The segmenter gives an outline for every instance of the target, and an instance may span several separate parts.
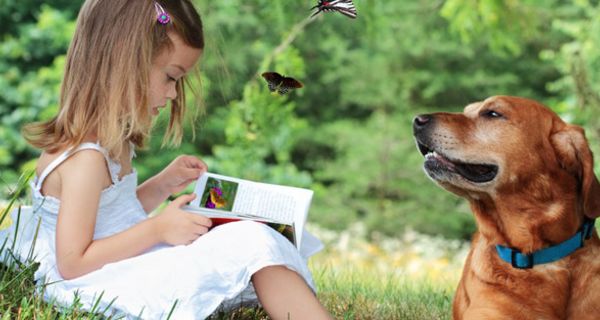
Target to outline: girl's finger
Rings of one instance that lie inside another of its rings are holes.
[[[194,214],[194,216],[193,220],[195,224],[207,227],[211,227],[212,225],[212,220],[206,217],[200,215]]]
[[[183,175],[183,179],[184,178],[187,180],[193,179],[194,180],[201,176],[206,171],[205,169],[195,168],[184,168],[182,171]]]
[[[196,194],[192,193],[190,194],[188,194],[180,196],[173,201],[172,203],[179,208],[183,206],[187,203],[195,199],[196,198]]]
[[[207,166],[205,162],[198,158],[193,156],[185,156],[184,161],[185,165],[189,167],[201,169],[207,169]]]
[[[208,228],[204,227],[200,227],[196,230],[196,234],[198,237],[204,235],[202,234],[206,234],[209,231]]]

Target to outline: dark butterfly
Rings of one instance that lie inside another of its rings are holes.
[[[348,17],[353,19],[357,17],[357,12],[352,0],[335,0],[331,1],[323,0],[319,0],[318,4],[310,9],[310,10],[317,8],[317,11],[310,16],[312,17],[316,15],[321,12],[336,11],[342,13]]]
[[[286,94],[289,90],[303,87],[303,84],[294,78],[288,77],[283,76],[276,72],[262,72],[262,77],[267,81],[269,90],[272,92],[276,91],[280,94]]]

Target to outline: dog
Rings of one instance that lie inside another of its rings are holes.
[[[482,101],[467,105],[462,113],[430,113],[416,116],[413,121],[413,132],[418,150],[425,156],[424,169],[427,175],[443,188],[468,200],[477,226],[453,302],[452,313],[454,319],[600,319],[600,240],[592,222],[600,215],[600,185],[593,171],[593,156],[582,128],[566,123],[547,107],[533,100],[508,96],[494,96]]]

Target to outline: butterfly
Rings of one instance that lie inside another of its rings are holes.
[[[303,87],[303,84],[294,78],[288,77],[283,76],[276,72],[262,72],[262,77],[267,81],[269,90],[272,92],[276,91],[280,94],[286,94],[289,90]]]
[[[227,205],[227,201],[222,196],[222,192],[220,188],[216,187],[209,189],[209,192],[210,195],[207,200],[205,206],[209,208],[221,208],[226,206]]]
[[[317,8],[318,10],[310,16],[312,17],[323,11],[336,11],[342,13],[348,17],[353,19],[357,17],[357,12],[352,0],[332,0],[334,1],[319,0],[318,4],[310,9],[310,10]]]

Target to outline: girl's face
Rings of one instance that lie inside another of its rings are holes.
[[[180,79],[195,65],[203,50],[190,47],[185,44],[181,38],[175,33],[168,34],[174,46],[169,50],[165,50],[156,57],[150,72],[150,78],[149,109],[151,115],[156,116],[159,112],[159,108],[163,108],[166,104],[168,99],[175,99],[177,95],[176,88],[176,82]]]

